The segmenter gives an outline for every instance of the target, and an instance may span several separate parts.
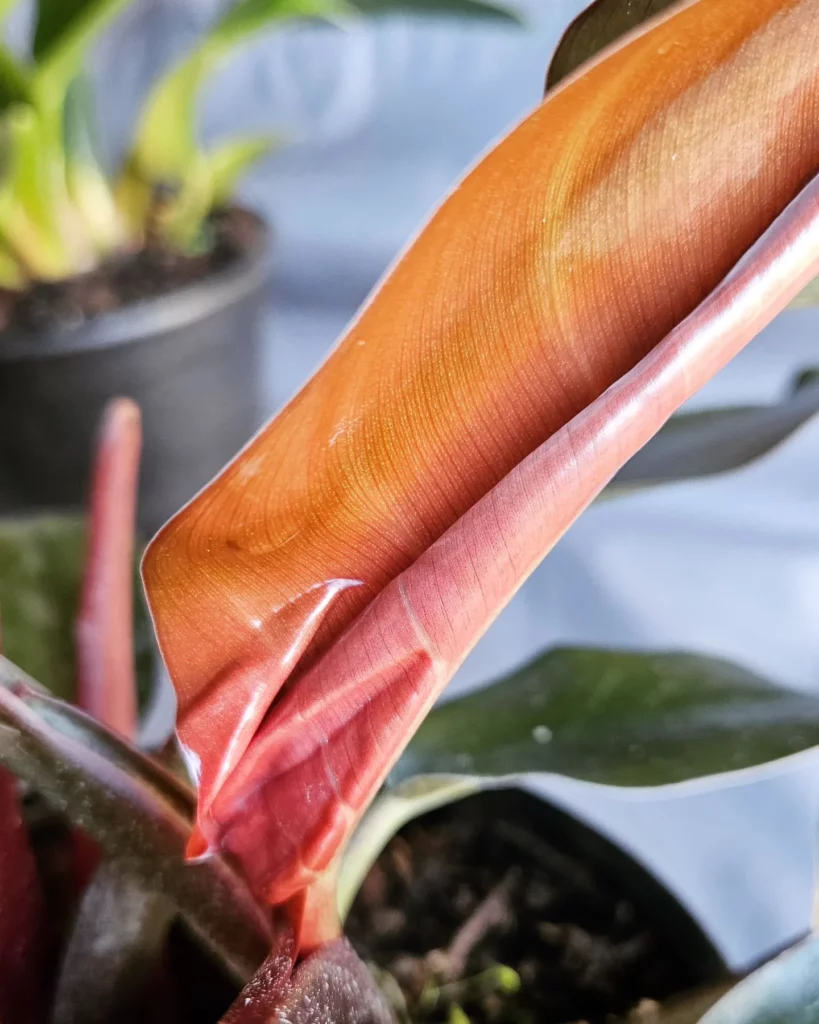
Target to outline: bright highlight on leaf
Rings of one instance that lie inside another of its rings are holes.
[[[819,266],[819,52],[813,37],[819,0],[697,0],[673,11],[557,89],[453,191],[360,314],[327,362],[292,402],[216,480],[160,533],[146,556],[143,570],[160,642],[179,696],[180,734],[201,774],[199,831],[191,849],[228,848],[270,902],[301,901],[309,921],[312,895],[324,892],[346,838],[432,703],[487,626],[580,512],[676,409],[775,315],[818,270]]]

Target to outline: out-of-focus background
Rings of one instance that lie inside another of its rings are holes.
[[[265,416],[280,408],[315,368],[368,292],[435,203],[484,148],[539,100],[550,54],[583,0],[520,0],[525,27],[398,16],[361,23],[344,31],[309,25],[272,34],[247,49],[207,89],[205,132],[215,138],[241,128],[277,129],[288,144],[253,170],[241,197],[268,217],[274,232],[262,355],[261,402]],[[451,685],[459,692],[526,661],[545,646],[560,642],[691,651],[726,656],[777,681],[819,692],[819,422],[812,423],[762,463],[717,480],[671,486],[594,508],[575,526],[517,597]],[[746,777],[651,792],[619,791],[545,777],[540,787],[612,835],[651,866],[704,922],[733,967],[747,964],[803,933],[809,916],[819,791],[819,757],[811,753]],[[118,21],[95,58],[107,137],[113,147],[125,147],[141,97],[155,74],[199,34],[218,6],[213,0],[141,0]],[[795,373],[818,362],[819,312],[787,312],[697,398],[699,406],[772,401],[784,393]]]

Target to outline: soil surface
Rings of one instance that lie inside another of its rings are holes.
[[[407,1002],[403,1020],[455,1024],[551,1024],[580,1021],[602,1024],[624,1017],[634,1022],[653,1019],[656,1002],[687,988],[692,980],[667,942],[616,884],[549,843],[522,816],[488,813],[485,805],[466,802],[428,816],[404,829],[388,846],[367,878],[347,922],[347,933],[364,959],[377,966],[377,975],[397,1005]]]
[[[112,259],[90,273],[60,282],[35,284],[22,294],[0,290],[0,330],[15,329],[27,332],[39,332],[56,328],[77,326],[97,316],[143,300],[153,298],[199,282],[230,266],[251,248],[258,235],[258,220],[247,211],[234,208],[214,215],[210,220],[211,247],[201,255],[189,256],[169,248],[158,239],[149,240],[142,250]]]

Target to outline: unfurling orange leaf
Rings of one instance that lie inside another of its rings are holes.
[[[321,369],[275,420],[153,541],[144,564],[144,576],[161,646],[179,696],[179,735],[201,769],[199,828],[192,850],[223,846],[239,856],[253,883],[273,902],[298,899],[312,922],[310,893],[322,891],[343,842],[409,737],[473,644],[532,569],[613,474],[689,395],[736,353],[819,269],[819,97],[818,0],[694,0],[629,38],[565,81],[463,179],[390,273]],[[322,931],[312,925],[302,940],[309,946]]]

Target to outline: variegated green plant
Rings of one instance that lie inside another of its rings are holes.
[[[30,281],[63,279],[87,271],[117,252],[138,249],[151,231],[183,252],[207,245],[207,220],[214,209],[229,203],[240,177],[273,145],[273,137],[248,136],[231,139],[209,150],[202,146],[197,132],[197,104],[202,85],[227,57],[264,31],[284,27],[296,19],[318,19],[340,25],[362,14],[416,9],[421,12],[513,19],[511,14],[484,0],[444,0],[431,4],[422,0],[239,0],[227,8],[206,33],[150,90],[134,139],[123,166],[110,175],[98,156],[93,93],[83,71],[91,48],[102,32],[133,0],[37,0],[30,54],[19,56],[0,43],[0,287],[22,290]],[[4,19],[17,0],[0,0],[0,19]]]

